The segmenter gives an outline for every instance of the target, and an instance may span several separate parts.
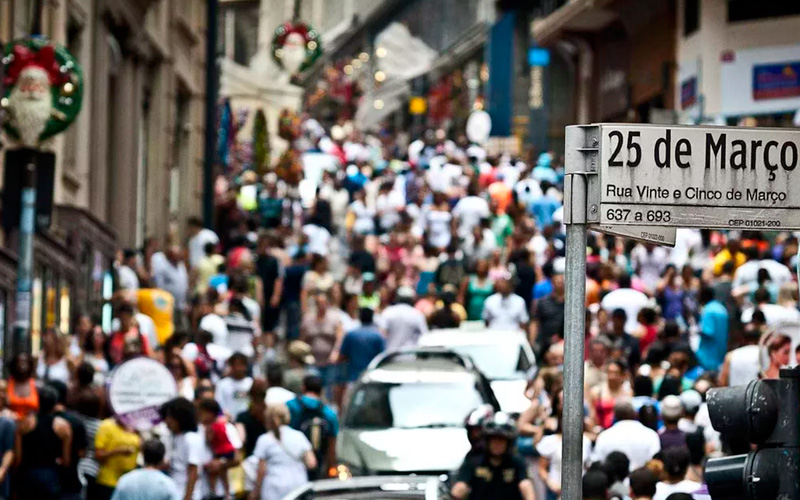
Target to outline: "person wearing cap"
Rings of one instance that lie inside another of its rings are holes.
[[[303,381],[313,366],[315,361],[310,344],[299,340],[296,340],[289,343],[287,350],[288,358],[288,367],[283,374],[283,387],[295,393],[301,393]]]
[[[659,403],[664,426],[659,432],[659,436],[662,450],[679,447],[686,447],[686,433],[679,429],[679,421],[683,418],[684,412],[683,406],[680,397],[673,395],[668,395]]]
[[[529,477],[525,461],[515,453],[513,447],[518,434],[512,419],[505,413],[500,412],[485,420],[483,427],[484,451],[466,459],[459,470],[451,494],[455,500],[492,500],[496,499],[511,500],[534,500],[535,496],[533,483]]]
[[[385,334],[386,342],[386,349],[390,351],[396,350],[417,345],[419,337],[428,332],[427,322],[425,316],[413,306],[415,299],[415,291],[409,287],[401,286],[395,294],[395,303],[384,310],[380,318],[380,325]]]

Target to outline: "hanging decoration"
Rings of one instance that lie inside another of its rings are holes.
[[[62,45],[54,43],[43,37],[12,41],[5,46],[2,59],[5,91],[0,102],[9,115],[3,125],[9,136],[27,147],[36,148],[44,141],[64,131],[75,119],[81,109],[83,93],[83,81],[82,70],[76,59]]]
[[[268,172],[270,163],[270,148],[267,123],[266,117],[263,110],[259,109],[256,113],[254,118],[253,135],[253,168],[260,176]]]
[[[283,109],[279,117],[278,132],[279,137],[291,143],[299,137],[301,132],[301,121],[298,115],[294,111],[287,109]]]
[[[300,21],[288,21],[276,28],[271,45],[271,53],[274,61],[291,75],[304,71],[312,65],[322,55],[321,38],[319,32],[308,24]]]
[[[235,139],[235,131],[234,118],[230,100],[226,98],[220,102],[218,111],[217,144],[217,162],[226,168],[226,170],[230,168],[231,161],[230,160],[231,147]]]

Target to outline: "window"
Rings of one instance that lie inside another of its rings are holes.
[[[685,0],[684,4],[683,21],[683,34],[685,38],[689,36],[699,29],[700,15],[700,0]]]
[[[770,18],[789,16],[796,15],[800,15],[800,2],[794,1],[785,1],[755,2],[751,0],[728,0],[728,22],[734,22],[749,21]]]

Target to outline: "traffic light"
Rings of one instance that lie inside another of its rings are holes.
[[[705,469],[705,478],[710,496],[714,500],[748,499],[753,500],[793,499],[800,498],[800,368],[781,370],[779,380],[753,380],[749,385],[710,390],[708,397],[708,409],[713,428],[725,439],[745,438],[749,443],[757,446],[751,453],[708,460]]]

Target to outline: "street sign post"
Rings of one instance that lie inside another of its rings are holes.
[[[586,238],[588,228],[661,244],[674,243],[676,227],[694,227],[714,229],[800,230],[800,171],[793,173],[800,164],[800,131],[780,129],[622,124],[596,124],[584,126],[570,126],[566,128],[564,222],[566,226],[566,275],[563,442],[562,457],[562,499],[578,500],[582,497],[583,375],[585,316]]]

